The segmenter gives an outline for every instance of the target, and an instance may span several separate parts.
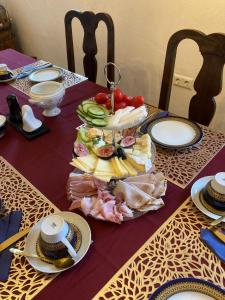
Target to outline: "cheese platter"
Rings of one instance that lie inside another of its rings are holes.
[[[142,133],[139,128],[145,120],[149,118],[148,111],[143,96],[139,96],[131,97],[123,93],[119,88],[115,88],[116,84],[107,80],[111,86],[111,94],[105,93],[99,93],[93,98],[82,101],[77,107],[76,112],[84,124],[77,128],[77,132],[76,139],[73,146],[73,157],[70,163],[74,168],[74,171],[70,173],[67,184],[67,197],[71,204],[69,210],[80,209],[86,216],[90,216],[98,220],[113,222],[119,224],[125,221],[131,220],[141,216],[147,212],[161,208],[165,204],[161,197],[165,195],[167,186],[167,182],[164,175],[160,172],[157,173],[154,169],[153,163],[156,155],[156,148],[148,133]],[[121,77],[119,72],[119,77],[118,83]]]

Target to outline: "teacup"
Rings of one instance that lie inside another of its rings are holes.
[[[6,117],[4,115],[0,115],[0,138],[2,138],[4,136],[6,128],[7,122]]]
[[[70,255],[72,258],[76,258],[76,252],[73,246],[74,246],[77,240],[77,237],[72,225],[66,221],[60,216],[55,214],[49,216],[44,219],[41,225],[41,228],[39,240],[39,245],[42,252],[45,256],[52,258],[56,258],[56,259]]]
[[[203,195],[206,202],[210,205],[216,209],[221,211],[225,211],[225,172],[220,172],[215,175],[212,180],[211,179],[203,190]]]

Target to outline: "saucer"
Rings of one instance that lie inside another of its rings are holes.
[[[0,83],[6,83],[12,81],[16,79],[16,76],[12,76],[11,78],[3,80],[0,80]]]
[[[76,260],[72,266],[65,268],[60,269],[55,267],[54,265],[43,261],[39,258],[27,257],[26,258],[31,266],[38,271],[46,273],[58,273],[66,270],[74,266],[84,257],[88,250],[90,246],[91,242],[91,233],[90,228],[87,222],[80,215],[70,212],[59,212],[55,214],[62,216],[62,217],[67,221],[75,225],[80,230],[82,239],[81,245],[77,253]],[[44,219],[43,217],[40,221],[33,226],[26,239],[24,251],[35,254],[37,254],[36,246],[40,233],[41,225]]]
[[[222,210],[220,215],[219,211],[212,208],[211,207],[209,208],[207,204],[203,206],[203,202],[201,200],[201,192],[202,190],[206,185],[213,177],[214,176],[208,176],[201,178],[194,183],[191,189],[191,196],[192,200],[198,209],[203,213],[213,219],[217,219],[221,217],[223,215]]]

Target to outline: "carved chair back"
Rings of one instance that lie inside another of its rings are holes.
[[[66,12],[64,21],[65,23],[66,45],[67,51],[68,69],[73,72],[75,72],[75,61],[73,41],[72,24],[72,19],[77,18],[80,22],[84,30],[83,47],[84,54],[83,63],[85,76],[91,81],[96,82],[97,72],[97,62],[96,58],[97,50],[96,36],[95,33],[97,28],[100,21],[104,22],[107,28],[107,62],[114,62],[115,57],[115,48],[114,25],[111,16],[105,13],[99,13],[95,14],[90,11],[80,12],[73,10]],[[114,81],[114,72],[112,68],[108,68],[107,72],[108,77],[110,81]]]
[[[207,126],[209,125],[215,113],[216,107],[216,103],[214,97],[220,93],[222,88],[222,83],[223,69],[225,61],[225,34],[215,33],[208,35],[196,30],[184,29],[186,30],[181,30],[173,34],[169,40],[167,47],[165,62],[160,95],[159,104],[159,109],[168,110],[171,92],[177,49],[180,42],[185,39],[191,39],[196,42],[203,57],[203,63],[194,83],[194,88],[196,93],[191,99],[189,107],[189,118],[192,120]]]

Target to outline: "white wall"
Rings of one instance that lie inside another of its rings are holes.
[[[155,1],[143,0],[136,1],[132,0],[84,0],[80,1],[70,0],[18,0],[0,0],[8,9],[13,20],[21,47],[25,53],[49,60],[61,66],[67,67],[64,27],[64,15],[69,9],[86,10],[91,10],[95,12],[108,12],[112,17],[114,22],[116,35],[116,62],[122,71],[122,80],[120,85],[123,90],[131,95],[139,94],[144,95],[147,102],[157,105],[159,96],[165,53],[166,45],[169,38],[175,31],[186,28],[197,29],[206,33],[221,32],[225,33],[225,0],[159,0]],[[196,75],[201,65],[201,57],[195,44],[190,41],[184,41],[179,48],[175,72],[184,75],[192,77]],[[178,87],[173,87],[170,110],[178,114],[186,115],[189,97],[195,93]],[[106,61],[105,50],[105,28],[101,24],[97,36],[100,40],[98,57],[100,74],[97,79],[99,83],[104,84],[103,67]],[[225,91],[217,99],[217,112],[211,126],[225,132]],[[82,40],[82,33],[77,23],[75,27],[78,37],[78,45]],[[82,73],[81,55],[79,53],[78,60],[79,65],[76,71]]]

